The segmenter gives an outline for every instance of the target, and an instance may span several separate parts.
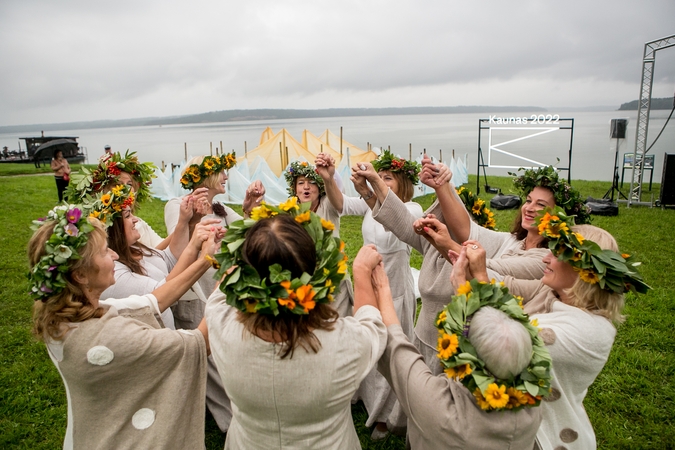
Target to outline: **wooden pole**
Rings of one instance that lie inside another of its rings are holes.
[[[412,160],[412,145],[413,144],[409,143],[409,160]]]
[[[442,149],[439,149],[439,162],[443,162]]]
[[[185,141],[184,146],[185,160],[187,164],[187,158],[188,160],[187,155],[188,157],[187,148],[187,144]]]
[[[282,167],[282,170],[285,169],[284,159],[283,154],[282,144],[280,141],[280,163]]]
[[[343,154],[343,150],[342,145],[343,145],[342,140],[342,132],[343,128],[341,126],[340,129],[340,152],[341,158]]]
[[[220,144],[220,153],[221,155],[224,154],[223,148],[223,144],[221,139]]]
[[[213,156],[213,146],[211,141],[210,144],[210,156]]]
[[[288,147],[286,147],[285,150],[285,154],[286,166],[285,164],[284,169],[289,163]]]

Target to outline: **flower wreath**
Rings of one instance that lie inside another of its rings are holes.
[[[64,275],[68,272],[68,262],[81,258],[77,250],[86,244],[90,232],[95,228],[89,221],[81,206],[65,204],[56,207],[49,212],[47,217],[33,221],[31,228],[35,231],[49,221],[57,222],[52,234],[45,245],[46,254],[42,257],[36,265],[32,267],[28,274],[31,286],[30,293],[35,299],[45,302],[50,298],[60,293],[68,285]]]
[[[637,270],[637,268],[641,263],[634,260],[631,255],[601,249],[598,244],[585,238],[579,233],[571,231],[571,227],[574,226],[574,218],[566,215],[562,209],[558,207],[552,210],[548,208],[541,213],[537,220],[539,234],[547,238],[549,248],[558,259],[571,265],[583,281],[592,284],[598,284],[602,289],[621,294],[630,291],[637,293],[646,293],[651,287],[646,284]]]
[[[494,230],[496,225],[493,212],[486,206],[485,201],[481,199],[463,186],[456,190],[457,194],[463,202],[470,215],[477,224],[487,229]]]
[[[222,250],[215,257],[220,266],[217,271],[216,278],[224,277],[219,287],[226,295],[226,303],[244,312],[277,315],[281,313],[308,314],[317,304],[330,303],[347,271],[347,257],[344,253],[344,242],[332,235],[334,225],[310,211],[310,203],[297,204],[297,197],[292,197],[277,207],[263,203],[252,210],[250,219],[236,221],[231,224],[222,242]],[[301,277],[292,279],[290,271],[283,269],[281,265],[275,263],[269,267],[269,277],[261,278],[255,268],[243,259],[242,248],[248,231],[258,220],[274,216],[280,214],[288,214],[301,224],[315,242],[317,254],[317,264],[313,275],[304,272]]]
[[[156,177],[154,173],[156,166],[151,162],[140,163],[135,153],[127,150],[124,156],[117,152],[101,157],[98,165],[93,171],[83,166],[77,173],[71,174],[71,182],[66,191],[66,198],[72,201],[80,201],[88,195],[94,195],[107,186],[119,183],[119,177],[122,171],[129,173],[138,184],[138,189],[135,195],[137,202],[142,202],[147,199],[151,199],[150,186],[152,179]]]
[[[436,325],[439,330],[438,349],[438,357],[447,376],[461,382],[474,396],[480,408],[487,411],[502,410],[518,410],[522,408],[539,405],[541,398],[549,394],[551,377],[550,373],[551,357],[543,341],[539,335],[536,320],[530,323],[528,315],[522,310],[522,298],[511,295],[503,283],[482,283],[474,279],[460,287],[450,303],[444,307],[437,316]],[[523,325],[530,334],[533,350],[529,365],[518,375],[510,379],[499,379],[488,370],[468,338],[470,324],[474,313],[484,306],[490,306],[503,312]]]
[[[114,187],[108,192],[100,192],[95,199],[91,199],[90,203],[87,205],[90,212],[89,216],[100,220],[107,227],[111,226],[115,218],[120,215],[123,209],[132,207],[135,201],[135,195],[130,186],[121,184]]]
[[[224,154],[220,156],[205,156],[200,165],[192,164],[186,168],[180,180],[181,186],[187,190],[192,190],[206,178],[216,173],[228,170],[236,165],[236,159],[235,152]]]
[[[403,159],[396,156],[388,150],[384,150],[384,152],[380,155],[378,159],[371,161],[374,169],[377,172],[384,170],[393,172],[394,173],[402,173],[415,185],[419,183],[419,174],[422,166],[416,162]]]
[[[542,168],[532,169],[527,169],[520,177],[515,173],[509,172],[509,175],[516,176],[513,182],[514,186],[519,192],[521,196],[525,197],[536,187],[547,187],[553,192],[556,204],[565,210],[568,216],[575,215],[577,224],[586,224],[592,221],[589,207],[586,205],[579,192],[567,183],[564,179],[560,179],[558,174],[552,166],[547,166]],[[521,168],[518,170],[525,170]]]
[[[319,197],[325,196],[325,187],[323,179],[316,171],[314,166],[306,162],[294,161],[289,164],[289,165],[284,174],[285,179],[289,187],[288,187],[287,191],[292,197],[297,195],[295,188],[295,182],[298,177],[303,176],[310,180],[310,182],[316,184],[319,189]]]

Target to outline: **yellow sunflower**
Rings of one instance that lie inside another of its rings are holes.
[[[322,218],[321,219],[321,224],[324,229],[331,231],[333,231],[335,228],[334,224],[331,221],[325,220]]]
[[[459,344],[457,336],[454,334],[450,335],[446,333],[441,331],[438,340],[437,348],[438,352],[438,358],[442,360],[446,360],[453,356],[456,352]]]
[[[506,407],[511,407],[515,408],[528,403],[528,400],[525,394],[519,390],[512,387],[510,387],[505,391],[509,397],[509,405]]]
[[[266,207],[264,203],[259,206],[254,208],[253,208],[250,214],[250,218],[257,221],[258,220],[271,217],[273,215],[273,211]]]
[[[488,410],[490,407],[490,405],[483,396],[479,388],[476,388],[474,392],[473,393],[474,397],[476,400],[479,407],[483,410]]]
[[[487,401],[491,407],[497,409],[505,407],[509,401],[509,396],[506,392],[506,386],[504,385],[499,386],[495,383],[491,383],[488,387],[486,391],[485,397]]]
[[[287,200],[287,201],[280,204],[278,207],[284,211],[288,211],[292,209],[298,210],[299,209],[299,205],[297,205],[297,201],[298,201],[297,197],[292,197]]]
[[[103,205],[107,207],[110,205],[112,198],[111,194],[110,193],[106,193],[101,197],[101,201]]]
[[[468,364],[462,364],[464,365],[457,366],[453,368],[446,368],[444,371],[448,377],[448,378],[452,378],[456,380],[462,380],[466,376],[472,374],[472,367]]]
[[[595,272],[590,269],[580,269],[582,270],[578,270],[580,278],[585,282],[590,284],[594,284],[598,283],[599,279],[599,277]]]
[[[462,295],[470,293],[472,289],[469,281],[466,281],[465,283],[460,286],[457,290],[457,295]]]
[[[311,219],[310,215],[310,211],[306,211],[306,212],[296,216],[295,219],[295,221],[301,224],[310,220]]]

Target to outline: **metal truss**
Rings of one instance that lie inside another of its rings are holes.
[[[644,202],[640,202],[642,191],[642,184],[644,172],[644,163],[647,150],[647,136],[651,103],[651,97],[653,81],[653,75],[656,51],[675,46],[675,34],[667,37],[646,43],[644,49],[642,76],[640,92],[640,99],[638,109],[634,163],[632,173],[629,197],[627,201],[629,207],[632,204],[644,204],[651,205],[651,203]]]

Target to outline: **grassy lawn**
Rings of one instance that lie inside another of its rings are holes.
[[[670,227],[675,221],[675,211],[641,207],[626,208],[623,204],[617,217],[595,217],[593,223],[611,232],[617,239],[623,252],[635,253],[643,263],[642,270],[645,279],[654,289],[646,295],[638,297],[631,294],[627,297],[626,322],[619,328],[616,341],[607,365],[590,389],[585,404],[601,449],[628,448],[664,449],[673,447],[675,432],[673,408],[675,404],[675,333],[675,288],[669,279],[673,275],[675,247]],[[0,210],[5,221],[0,237],[0,260],[2,299],[0,303],[0,448],[50,449],[61,448],[66,424],[66,406],[65,391],[58,373],[50,361],[43,345],[30,336],[32,300],[27,295],[25,247],[31,233],[29,225],[33,219],[44,216],[56,202],[56,189],[52,177],[2,177],[3,195]],[[404,449],[404,440],[394,436],[374,444],[369,440],[370,431],[363,426],[367,415],[360,403],[351,410],[364,449]],[[344,216],[340,225],[350,259],[354,257],[362,244],[360,229],[361,218]],[[155,200],[143,205],[138,214],[164,235],[163,202]],[[601,197],[611,187],[609,182],[572,181],[584,196]],[[224,438],[210,418],[207,422],[207,449],[222,449]],[[0,166],[0,175],[36,172],[32,165],[4,165]],[[507,231],[515,211],[495,211],[499,230]],[[487,182],[507,193],[510,186],[510,177],[489,177]],[[431,202],[430,195],[417,200],[426,208]],[[415,254],[411,264],[419,268],[422,259]],[[470,177],[469,189],[475,190],[475,177]],[[659,193],[659,185],[654,185],[653,192]]]

